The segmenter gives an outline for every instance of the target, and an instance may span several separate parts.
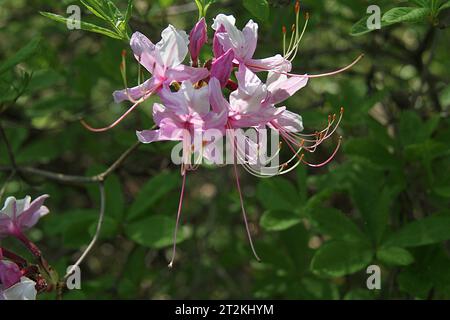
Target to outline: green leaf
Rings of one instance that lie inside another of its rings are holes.
[[[127,9],[125,15],[125,19],[124,17],[125,24],[129,24],[128,23],[131,17],[133,10],[133,0],[129,0],[128,2]]]
[[[267,1],[268,0],[244,0],[243,3],[244,7],[257,18],[260,20],[264,21],[268,19],[270,12],[269,5]]]
[[[392,154],[388,150],[388,149],[376,140],[371,138],[354,138],[347,141],[344,145],[344,149],[347,155],[358,158],[362,158],[368,161],[376,166],[380,168],[386,168],[397,169],[401,168],[401,162]]]
[[[105,35],[112,38],[117,39],[123,39],[123,37],[115,32],[111,30],[98,26],[93,24],[80,21],[80,26],[82,30],[88,31]],[[41,14],[42,15],[55,21],[66,24],[67,23],[69,19],[66,18],[62,16],[47,12],[40,12]]]
[[[431,8],[431,0],[409,0],[413,3],[423,8]]]
[[[442,4],[439,8],[438,12],[440,12],[446,9],[450,8],[450,1],[446,1],[448,2]]]
[[[291,211],[275,210],[276,211],[269,210],[264,213],[261,218],[260,223],[263,228],[270,231],[280,231],[288,229],[296,225],[301,222],[301,218],[297,215]]]
[[[378,250],[376,254],[377,259],[389,265],[406,266],[414,262],[414,258],[410,252],[402,248],[398,247],[383,247]]]
[[[41,38],[39,37],[33,39],[27,44],[19,50],[18,50],[16,54],[10,58],[0,64],[0,75],[11,68],[24,61],[31,57],[36,51],[38,49]]]
[[[333,239],[342,240],[349,242],[353,241],[358,242],[368,242],[367,238],[355,224],[339,210],[332,208],[316,208],[311,215],[311,217],[317,224],[318,229],[324,234],[331,236]]]
[[[431,124],[424,124],[419,116],[415,111],[403,111],[400,117],[399,130],[399,137],[400,141],[403,146],[407,146],[411,144],[416,144],[425,141],[431,134],[430,130]]]
[[[62,245],[69,248],[78,249],[80,246],[87,245],[95,232],[96,227],[98,220],[99,214],[98,210],[77,209],[65,212],[63,214],[49,215],[47,220],[45,220],[45,233],[50,236],[61,235],[63,239]],[[105,215],[101,231],[101,238],[110,238],[115,235],[118,227],[115,220]]]
[[[390,236],[384,244],[387,246],[412,247],[438,243],[450,239],[450,216],[442,215],[434,215],[408,224],[395,233]]]
[[[125,233],[130,239],[141,245],[156,249],[164,248],[173,244],[173,239],[175,227],[175,219],[160,215],[154,215],[147,218],[137,221],[125,226]],[[187,239],[190,236],[189,227],[185,226],[181,226],[177,236],[177,244]]]
[[[371,15],[366,15],[353,25],[350,32],[350,35],[355,36],[359,36],[378,30],[376,29],[369,29],[367,26],[367,22]],[[386,27],[392,24],[384,21],[381,21],[380,26],[382,28]]]
[[[177,187],[181,182],[181,178],[178,174],[174,173],[162,173],[150,179],[141,189],[137,197],[131,206],[131,207],[126,218],[129,221],[135,219],[144,213],[161,198],[168,193]]]
[[[300,204],[300,199],[301,200],[295,187],[290,181],[284,178],[280,177],[275,178],[262,180],[258,185],[257,192],[257,196],[260,201],[266,209],[271,210],[275,210],[298,211]]]
[[[331,278],[339,277],[354,273],[363,269],[371,262],[373,255],[372,250],[368,247],[352,242],[347,242],[339,240],[334,240],[326,243],[318,249],[311,262],[311,271],[316,274],[323,277],[333,277]]]
[[[387,23],[392,23],[407,22],[416,23],[425,20],[425,18],[431,14],[431,10],[428,8],[401,7],[398,7],[390,10],[383,15],[382,20]]]
[[[356,178],[354,179],[351,190],[352,199],[359,211],[366,225],[368,233],[373,241],[376,243],[380,242],[386,229],[390,212],[390,209],[395,199],[402,188],[402,186],[396,184],[392,186],[379,179],[380,171],[371,170],[365,167],[364,172],[365,176]]]

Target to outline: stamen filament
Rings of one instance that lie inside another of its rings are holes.
[[[331,162],[336,155],[341,145],[342,137],[339,137],[339,139],[338,144],[336,148],[332,154],[327,160],[322,163],[318,164],[313,164],[306,162],[308,161],[303,160],[303,163],[311,167],[317,168],[322,167],[326,165]]]
[[[177,240],[177,236],[179,224],[181,213],[182,206],[184,197],[184,193],[186,181],[187,172],[185,171],[183,175],[182,185],[179,202],[178,210],[177,214],[175,230],[174,231],[173,244],[172,257],[170,262],[168,266],[169,268],[173,268],[173,264],[175,259],[176,251]]]

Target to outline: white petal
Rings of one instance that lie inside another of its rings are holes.
[[[235,17],[231,15],[218,14],[216,18],[213,19],[213,23],[212,28],[214,30],[218,30],[222,24],[223,25],[226,27],[228,25],[234,26],[236,21]]]
[[[185,31],[178,31],[174,26],[170,25],[161,33],[162,40],[156,44],[165,67],[175,67],[181,64],[184,60],[188,54],[188,50],[189,38]]]
[[[3,291],[3,295],[5,300],[36,300],[37,292],[35,288],[36,283],[28,278],[26,277],[22,277],[20,282]]]
[[[15,197],[8,197],[5,202],[4,206],[0,211],[0,213],[7,215],[9,217],[13,217],[14,209],[14,205],[16,202],[16,201]]]

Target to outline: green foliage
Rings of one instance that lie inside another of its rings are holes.
[[[446,0],[410,0],[409,2],[417,6],[418,7],[396,7],[389,10],[382,15],[380,23],[381,23],[381,28],[384,28],[394,24],[403,23],[430,23],[436,26],[439,24],[439,14],[444,10],[450,6],[450,2]],[[374,30],[367,28],[367,21],[371,15],[367,13],[367,15],[354,24],[351,30],[351,35],[356,36],[361,36]]]
[[[125,13],[122,13],[111,0],[80,0],[83,5],[93,14],[108,24],[110,28],[107,28],[79,20],[81,30],[98,33],[115,39],[124,40],[129,40],[129,28],[128,23],[131,17],[133,6],[133,0],[128,0],[128,4]],[[47,12],[41,12],[42,15],[58,22],[66,24],[75,22],[74,18],[68,18],[55,14]]]
[[[243,4],[246,9],[254,16],[258,19],[264,21],[268,19],[270,12],[269,4],[268,4],[267,0],[243,0]]]

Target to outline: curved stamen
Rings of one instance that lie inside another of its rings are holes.
[[[182,185],[179,202],[178,210],[177,214],[175,230],[174,231],[173,244],[172,257],[170,262],[168,266],[168,267],[172,269],[175,258],[176,252],[177,239],[177,235],[179,224],[184,195],[184,193],[186,181],[187,172],[185,171],[183,175]]]
[[[326,165],[331,162],[336,155],[341,145],[342,137],[339,137],[339,139],[338,144],[336,148],[332,154],[327,160],[322,163],[318,164],[313,164],[306,162],[308,161],[303,160],[303,163],[311,167],[317,168],[322,167]]]
[[[311,79],[312,78],[317,78],[330,76],[338,74],[346,71],[351,68],[359,62],[364,56],[364,54],[361,54],[350,64],[338,70],[326,73],[313,75],[302,75],[290,73],[272,69],[265,68],[248,64],[248,66],[254,69],[258,69],[261,71],[266,71],[285,75],[293,77],[299,77]]]
[[[136,101],[133,100],[134,104],[121,116],[115,121],[113,123],[106,127],[100,128],[94,128],[86,123],[83,118],[80,120],[81,124],[87,129],[90,131],[95,132],[103,132],[112,129],[128,116],[134,109],[147,99],[154,94],[154,91],[150,91],[147,93],[138,100]],[[127,93],[128,95],[128,90]]]

